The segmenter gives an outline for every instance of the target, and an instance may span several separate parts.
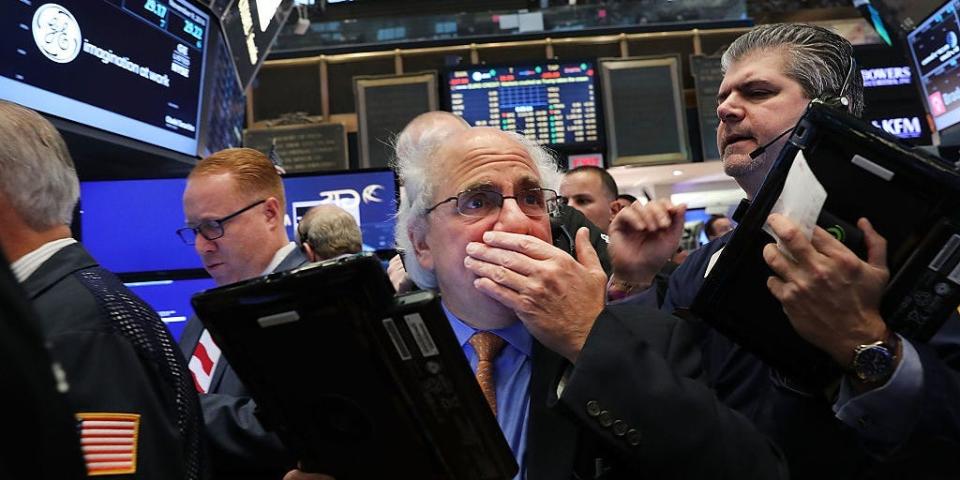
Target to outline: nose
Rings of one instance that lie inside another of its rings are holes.
[[[216,241],[207,240],[202,234],[196,233],[195,236],[195,249],[198,254],[202,255],[206,253],[210,253],[216,251],[217,248]]]
[[[720,121],[726,123],[741,121],[745,113],[738,95],[735,93],[731,93],[721,102],[719,104],[716,111]]]
[[[498,213],[497,221],[493,228],[494,230],[525,234],[529,233],[531,220],[520,208],[515,198],[510,199],[504,199],[503,203]]]

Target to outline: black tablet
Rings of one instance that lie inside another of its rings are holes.
[[[274,430],[310,471],[331,474],[340,479],[401,478],[493,480],[513,478],[518,466],[486,402],[435,293],[419,291],[396,297],[378,258],[368,254],[358,254],[203,292],[192,298],[196,312],[258,404],[258,416],[268,429]]]
[[[765,281],[773,274],[762,258],[763,247],[774,240],[761,229],[781,193],[794,158],[801,150],[811,170],[828,194],[817,223],[864,257],[863,235],[854,225],[860,217],[867,217],[878,232],[888,240],[888,264],[891,275],[880,311],[892,329],[911,339],[925,341],[935,333],[960,302],[960,175],[950,164],[916,150],[847,113],[814,100],[797,125],[759,191],[706,278],[690,310],[782,372],[813,387],[823,386],[839,377],[840,369],[827,355],[806,342],[793,330],[781,306],[768,290]]]

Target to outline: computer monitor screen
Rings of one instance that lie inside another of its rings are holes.
[[[216,284],[212,278],[197,278],[195,279],[162,279],[125,283],[134,293],[148,303],[158,314],[170,331],[175,340],[179,340],[186,322],[194,314],[190,301],[192,295],[203,290],[214,288]]]
[[[141,1],[97,0],[59,0],[55,3],[19,1],[0,1],[0,97],[45,113],[192,156],[196,154],[207,35],[211,23],[209,15],[186,0]]]
[[[919,24],[907,37],[915,69],[919,74],[920,85],[923,91],[925,101],[938,131],[945,129],[960,122],[960,66],[957,61],[960,50],[960,19],[957,11],[960,6],[960,0],[950,0]]]
[[[542,144],[554,146],[585,146],[599,143],[601,137],[599,123],[595,68],[593,62],[547,62],[504,66],[478,66],[448,70],[445,75],[446,95],[444,100],[451,111],[465,119],[471,126],[489,126],[520,133]]]
[[[185,224],[181,198],[187,182],[184,178],[160,179],[81,182],[80,219],[80,239],[91,254],[105,268],[116,273],[159,271],[203,268],[193,247],[184,244],[174,232]]]
[[[364,251],[386,250],[395,248],[394,231],[398,192],[395,174],[391,169],[368,169],[340,172],[335,172],[289,176],[284,178],[288,207],[288,232],[292,239],[296,238],[296,229],[303,215],[311,208],[317,205],[331,203],[342,207],[356,219],[361,229]]]

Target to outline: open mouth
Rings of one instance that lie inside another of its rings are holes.
[[[738,143],[744,141],[752,140],[753,137],[748,136],[744,135],[732,135],[727,137],[724,143],[725,147],[737,144]]]

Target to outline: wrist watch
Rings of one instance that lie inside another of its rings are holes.
[[[860,345],[855,348],[853,360],[850,369],[851,373],[860,381],[866,383],[881,383],[886,381],[893,373],[896,367],[899,343],[899,336],[893,333],[886,340]]]

